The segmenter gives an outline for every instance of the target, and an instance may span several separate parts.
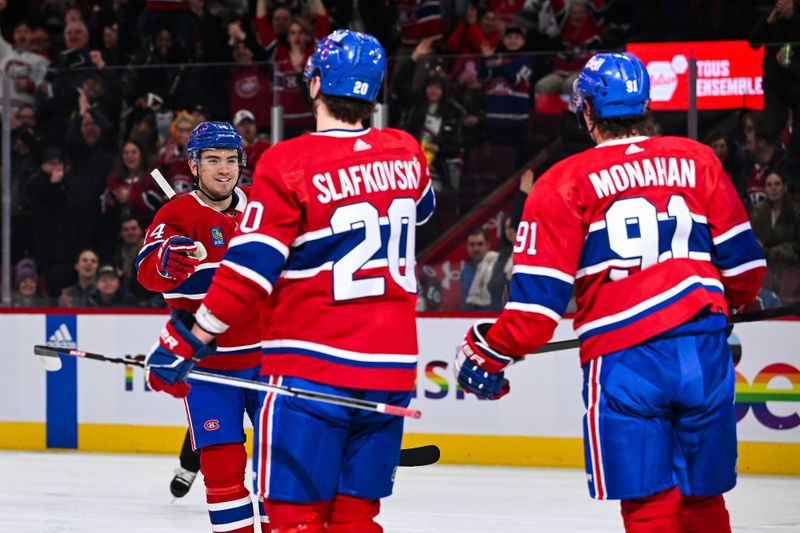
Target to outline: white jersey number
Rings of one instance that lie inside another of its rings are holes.
[[[360,270],[387,266],[392,280],[408,292],[415,293],[417,284],[414,269],[415,261],[414,256],[415,242],[416,208],[414,200],[410,198],[396,198],[390,205],[385,218],[380,217],[377,209],[368,202],[361,202],[337,208],[331,217],[330,226],[334,234],[347,232],[364,227],[364,238],[332,266],[333,286],[333,299],[339,301],[384,295],[386,279],[382,276],[355,276]],[[382,246],[381,222],[388,223],[390,229],[387,244],[387,259],[372,259]],[[407,228],[405,246],[401,251],[403,226]]]
[[[671,249],[659,254],[659,215],[655,206],[646,199],[641,197],[618,200],[608,209],[605,216],[610,248],[622,258],[637,261],[642,270],[671,258],[689,258],[689,239],[692,227],[692,216],[684,198],[678,195],[673,195],[668,202],[666,217],[661,218],[675,220],[675,228],[671,241]],[[612,269],[610,275],[612,279],[619,279],[628,275],[626,270]]]

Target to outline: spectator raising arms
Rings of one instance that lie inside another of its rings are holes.
[[[551,7],[561,31],[561,46],[562,50],[555,59],[553,72],[540,79],[536,84],[536,93],[571,94],[572,86],[580,70],[595,50],[601,47],[601,37],[603,18],[605,7],[605,0],[576,0],[569,2],[562,0],[551,0]]]

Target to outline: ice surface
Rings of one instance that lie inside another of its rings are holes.
[[[59,452],[0,452],[0,531],[20,533],[74,533],[78,532],[167,533],[210,531],[204,500],[202,480],[199,476],[187,497],[172,503],[168,486],[178,462],[177,456],[123,455]],[[590,532],[601,533],[622,531],[617,502],[597,502],[590,499],[585,489],[584,474],[577,470],[559,469],[437,466],[398,469],[394,496],[384,501],[380,521],[388,533],[445,533]],[[727,496],[734,532],[800,532],[800,477],[741,476],[739,486]]]

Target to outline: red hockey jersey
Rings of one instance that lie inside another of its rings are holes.
[[[306,135],[276,144],[264,153],[255,168],[253,189],[239,233],[233,239],[197,316],[199,324],[211,331],[222,331],[253,311],[256,301],[263,307],[263,374],[294,376],[334,385],[364,389],[411,390],[415,381],[417,358],[415,311],[417,284],[415,273],[415,226],[426,221],[433,213],[434,199],[424,155],[418,143],[407,133],[391,129],[354,131],[334,130]]]
[[[690,139],[671,137],[634,137],[607,142],[555,164],[536,183],[525,205],[516,240],[510,300],[495,325],[488,332],[488,342],[496,349],[513,357],[531,353],[549,339],[575,288],[577,307],[574,325],[581,343],[581,362],[637,344],[687,321],[704,308],[726,313],[728,305],[740,306],[755,299],[766,265],[742,204],[717,158],[709,148]]]
[[[204,204],[195,192],[174,199],[161,208],[146,233],[144,244],[138,255],[136,263],[138,281],[148,290],[161,292],[172,309],[182,309],[195,313],[241,220],[247,201],[247,189],[235,188],[234,193],[234,202],[227,212],[222,213]],[[217,338],[218,350],[197,365],[201,368],[224,369],[240,369],[258,366],[260,357],[259,313],[247,312],[237,321],[236,325]],[[188,237],[203,244],[208,255],[193,274],[181,282],[161,276],[157,270],[158,250],[163,241],[175,235]]]

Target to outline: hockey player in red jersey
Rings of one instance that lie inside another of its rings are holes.
[[[246,162],[241,136],[227,122],[204,122],[195,127],[188,141],[189,167],[196,180],[196,189],[187,195],[174,199],[160,209],[148,230],[137,260],[138,280],[147,289],[161,292],[173,311],[172,327],[183,330],[202,300],[239,224],[246,206],[246,191],[236,186]],[[170,370],[160,367],[164,362],[155,354],[148,359],[148,380],[153,390],[166,390],[175,396],[184,397],[193,449],[200,450],[200,469],[203,474],[211,523],[215,531],[252,533],[255,520],[250,494],[244,483],[247,459],[244,443],[243,415],[247,413],[252,421],[257,407],[257,392],[207,383],[192,383],[191,391],[185,382],[170,382]],[[245,311],[235,325],[217,337],[215,350],[204,346],[205,357],[199,366],[211,372],[248,379],[257,379],[260,367],[259,312]],[[262,511],[262,529],[270,530]]]
[[[385,70],[385,51],[373,37],[342,29],[321,40],[308,61],[305,74],[316,117],[316,132],[273,145],[259,160],[254,173],[254,185],[243,220],[198,311],[192,331],[172,329],[170,339],[162,339],[152,354],[171,366],[170,384],[176,388],[197,359],[203,360],[207,342],[234,327],[258,305],[262,310],[262,381],[401,405],[409,404],[416,374],[417,354],[416,325],[415,228],[433,214],[434,198],[424,155],[418,143],[405,131],[364,129],[362,121],[371,114]],[[254,442],[255,490],[264,499],[274,533],[382,532],[375,520],[381,499],[391,493],[402,437],[402,419],[270,393],[262,395]]]
[[[672,137],[649,137],[656,128],[648,112],[649,76],[641,62],[632,54],[598,54],[587,62],[574,85],[573,107],[597,146],[553,165],[538,181],[526,203],[516,238],[510,300],[495,323],[477,322],[468,333],[456,360],[457,379],[462,388],[483,398],[498,399],[510,391],[503,369],[547,342],[574,291],[577,303],[574,325],[579,338],[584,381],[584,446],[587,477],[591,496],[598,499],[620,499],[625,527],[628,532],[730,532],[729,519],[722,495],[736,483],[736,440],[733,367],[726,339],[727,311],[755,299],[766,265],[744,209],[727,175],[710,149],[692,140]]]

